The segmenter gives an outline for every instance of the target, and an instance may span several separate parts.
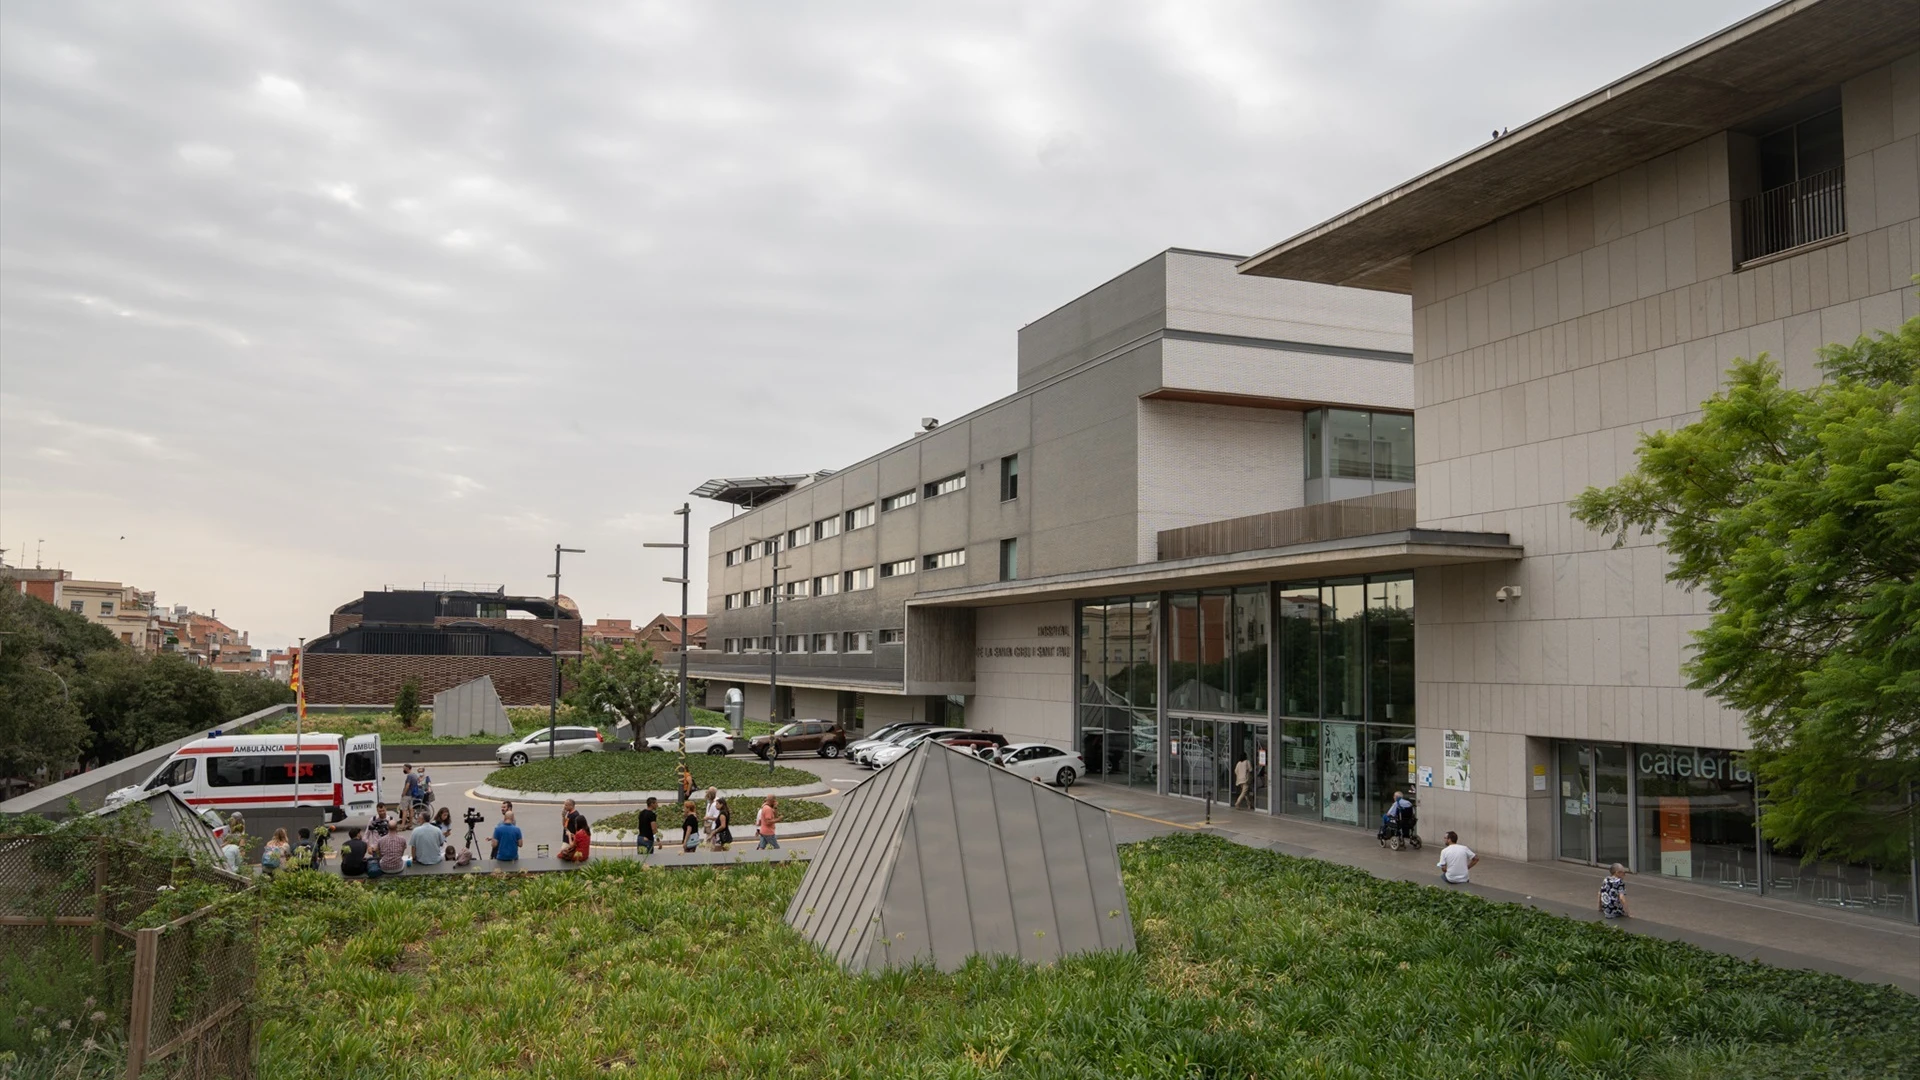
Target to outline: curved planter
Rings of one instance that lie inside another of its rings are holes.
[[[649,796],[671,805],[679,796],[676,790],[566,793],[521,791],[482,784],[471,789],[472,795],[494,801],[505,800],[538,804],[559,804],[570,798],[582,805],[621,804],[643,804]],[[834,790],[823,782],[808,785],[735,789],[721,788],[722,794],[732,798],[762,799],[769,794],[784,798],[816,797],[829,794]],[[696,790],[696,798],[704,791],[704,787]]]

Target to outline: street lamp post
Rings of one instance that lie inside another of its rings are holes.
[[[772,582],[772,600],[770,617],[773,647],[770,652],[769,717],[773,731],[777,731],[781,723],[778,693],[778,659],[783,643],[782,626],[779,619],[780,571],[792,568],[781,564],[780,558],[783,553],[779,545],[779,533],[774,538],[761,541],[770,548],[768,555],[771,560]],[[778,754],[777,743],[770,732],[768,747],[769,778],[773,776]]]
[[[553,672],[550,699],[550,722],[547,734],[550,760],[556,756],[557,704],[561,683],[561,669],[559,644],[561,561],[563,553],[584,553],[584,549],[566,548],[556,542],[555,549],[555,570],[551,576],[553,580],[552,613],[552,648]]]
[[[664,577],[663,581],[679,584],[681,593],[681,615],[677,699],[679,722],[679,757],[682,768],[686,763],[686,730],[690,720],[690,704],[688,700],[688,619],[690,568],[690,504],[685,503],[673,513],[683,518],[683,537],[680,543],[647,543],[642,546],[649,548],[679,548],[682,553],[682,574],[678,577]],[[641,733],[637,725],[632,734],[638,750]]]

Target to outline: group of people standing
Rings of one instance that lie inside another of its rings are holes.
[[[697,808],[694,800],[689,797],[680,799],[682,812],[680,845],[684,853],[690,854],[699,850],[703,843],[716,852],[729,850],[733,841],[734,812],[728,800],[720,795],[716,787],[708,787],[703,811]],[[658,797],[649,797],[639,814],[636,847],[641,855],[651,855],[657,850],[663,836]],[[780,848],[776,835],[778,816],[777,797],[769,794],[756,812],[754,826],[758,839],[758,849]],[[684,776],[681,781],[683,794],[689,794]]]

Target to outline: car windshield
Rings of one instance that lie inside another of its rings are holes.
[[[892,743],[903,743],[926,734],[928,729],[921,727],[916,726],[903,728],[884,737],[884,741]]]

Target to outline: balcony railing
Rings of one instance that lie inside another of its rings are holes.
[[[1741,205],[1742,251],[1745,260],[1752,260],[1838,235],[1845,231],[1844,194],[1844,166],[1837,166],[1743,200]]]

